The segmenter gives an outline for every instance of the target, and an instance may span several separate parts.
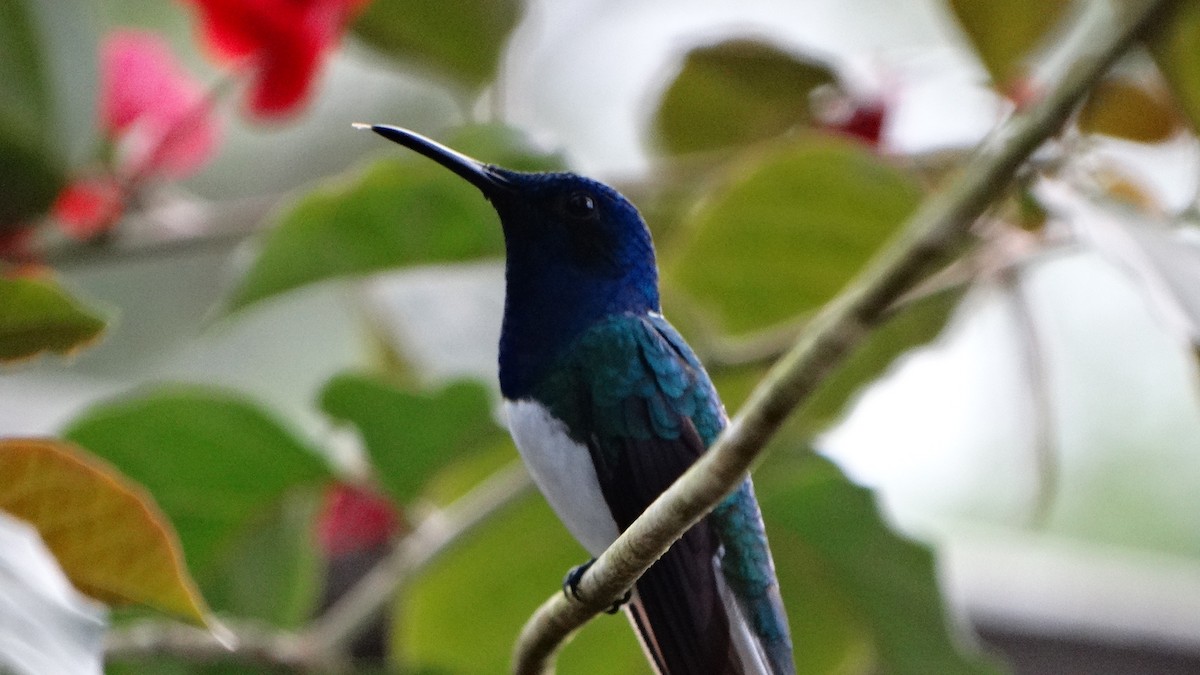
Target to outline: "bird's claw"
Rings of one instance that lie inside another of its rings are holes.
[[[578,586],[587,570],[596,562],[594,558],[587,562],[570,569],[564,577],[563,586],[563,592],[569,601],[572,597],[577,601],[583,601],[578,592]],[[604,611],[609,614],[616,614],[620,608],[630,601],[633,592],[629,589],[624,595]]]

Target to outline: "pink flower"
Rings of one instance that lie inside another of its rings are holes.
[[[193,173],[211,158],[217,146],[220,132],[210,101],[203,87],[180,67],[164,41],[153,34],[129,30],[119,30],[107,35],[101,46],[99,120],[102,132],[116,148],[116,157],[108,172],[77,177],[64,187],[51,208],[51,215],[70,237],[88,241],[110,229],[124,212],[126,197],[148,178],[158,176],[181,178]]]
[[[260,117],[279,117],[296,111],[310,96],[313,82],[329,52],[336,48],[347,24],[370,0],[188,0],[199,9],[203,38],[218,59],[234,61],[248,60],[253,79],[250,91],[249,109]]]
[[[153,34],[121,29],[107,36],[101,48],[101,79],[99,111],[102,129],[111,137],[120,141],[121,162],[131,175],[158,174],[179,178],[195,172],[212,156],[218,143],[219,129],[204,89],[178,65],[165,42]]]

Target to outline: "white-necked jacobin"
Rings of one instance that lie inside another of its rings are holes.
[[[688,345],[661,314],[655,254],[649,231],[635,207],[610,186],[570,173],[521,173],[482,163],[410,131],[378,124],[370,129],[441,164],[479,189],[498,212],[506,247],[506,295],[499,354],[499,378],[511,434],[536,483],[567,528],[596,557],[706,449],[727,423],[725,411],[704,368]],[[741,486],[687,533],[636,583],[625,609],[653,665],[661,675],[793,674],[791,640],[759,508],[748,477]],[[577,583],[584,567],[567,582]]]

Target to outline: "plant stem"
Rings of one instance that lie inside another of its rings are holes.
[[[106,637],[106,658],[118,660],[137,660],[160,655],[171,655],[198,663],[236,663],[278,666],[322,672],[336,672],[345,666],[344,657],[349,644],[392,600],[397,589],[505,506],[528,492],[532,485],[524,466],[518,461],[491,476],[445,508],[426,517],[412,533],[397,542],[393,550],[326,612],[299,633],[241,621],[225,624],[216,632],[168,621],[153,620],[114,630]]]
[[[513,671],[519,675],[539,675],[553,671],[554,654],[570,635],[623,594],[668,547],[739,484],[773,434],[796,407],[805,402],[879,321],[889,306],[947,258],[968,233],[970,226],[1006,189],[1028,157],[1064,125],[1079,100],[1172,0],[1126,0],[1110,2],[1109,11],[1083,11],[1078,29],[1085,32],[1055,86],[986,138],[947,189],[928,198],[908,221],[897,238],[872,261],[847,288],[815,317],[793,348],[768,373],[714,445],[666,491],[599,557],[578,585],[580,601],[571,602],[558,592],[536,610],[521,632],[514,649]]]
[[[303,632],[299,641],[314,654],[340,653],[391,601],[397,589],[451,546],[506,505],[527,492],[533,485],[522,463],[516,462],[499,471],[439,513],[423,520],[416,530],[402,539],[394,550]]]

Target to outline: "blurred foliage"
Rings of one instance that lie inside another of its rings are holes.
[[[473,88],[481,88],[495,77],[502,52],[510,33],[520,19],[523,7],[520,0],[461,0],[453,3],[407,2],[403,0],[373,0],[354,26],[354,32],[378,52],[400,59],[410,66],[436,69]]]
[[[46,439],[0,439],[0,475],[8,479],[0,484],[0,509],[34,524],[72,583],[85,593],[109,604],[140,604],[203,626],[208,619],[206,608],[182,562],[182,555],[171,524],[145,492],[112,468],[68,443]]]
[[[1002,669],[978,657],[965,657],[954,633],[947,627],[932,555],[926,548],[895,535],[881,519],[872,493],[849,482],[831,463],[814,457],[791,454],[771,463],[769,471],[759,471],[757,485],[775,555],[789,562],[778,571],[797,646],[797,672],[891,673],[899,675],[938,673],[999,673]]]
[[[280,627],[298,628],[311,618],[321,585],[322,565],[315,541],[313,524],[319,497],[317,490],[301,488],[287,491],[278,499],[251,515],[239,531],[234,533],[214,563],[213,571],[205,576],[204,595],[211,605],[227,615],[261,620]]]
[[[0,187],[0,234],[26,219],[46,211],[64,181],[60,161],[48,142],[52,132],[45,122],[51,118],[50,100],[42,52],[29,7],[24,0],[0,0]]]
[[[396,503],[406,504],[411,502],[439,468],[467,453],[493,445],[501,431],[491,418],[489,392],[480,385],[470,382],[453,383],[438,392],[420,393],[400,390],[372,377],[343,374],[331,380],[321,394],[321,408],[334,419],[349,422],[357,428],[381,483]]]
[[[0,363],[28,358],[47,351],[65,354],[94,342],[105,329],[105,322],[68,295],[60,286],[51,279],[23,278],[10,279],[0,278]]]
[[[1172,17],[1159,29],[1160,33],[1154,36],[1151,42],[1152,52],[1160,69],[1170,84],[1178,102],[1191,121],[1193,131],[1200,130],[1200,2],[1177,2]]]
[[[251,403],[235,395],[216,390],[193,388],[169,388],[97,406],[84,414],[65,431],[65,436],[113,464],[124,473],[148,488],[176,527],[190,568],[203,585],[232,540],[258,518],[264,517],[285,492],[299,485],[315,484],[330,477],[329,469],[321,455]]]
[[[311,192],[285,211],[265,238],[254,265],[231,296],[227,309],[232,312],[277,294],[317,281],[350,275],[361,275],[408,265],[458,261],[497,256],[503,252],[503,238],[495,213],[474,187],[426,159],[389,149],[395,156],[380,160],[350,182],[340,177],[330,185]],[[485,161],[521,170],[546,170],[561,167],[561,158],[535,153],[515,131],[501,127],[469,128],[451,141],[459,150]]]
[[[1183,124],[1177,108],[1167,92],[1162,89],[1152,88],[1127,79],[1109,78],[1100,83],[1091,93],[1080,111],[1078,123],[1081,130],[1088,133],[1099,133],[1143,143],[1155,143],[1169,140]]]
[[[711,190],[690,219],[689,230],[678,235],[675,247],[663,255],[664,278],[714,312],[724,329],[737,334],[761,328],[816,309],[833,297],[893,233],[918,202],[922,191],[912,176],[882,159],[858,142],[835,137],[805,134],[754,153],[729,167],[722,181]]]
[[[531,495],[497,517],[428,570],[404,595],[399,627],[402,639],[399,651],[415,664],[440,667],[454,673],[508,672],[513,642],[525,620],[547,595],[557,590],[566,571],[588,559],[588,554],[571,538],[539,495]],[[636,641],[623,616],[601,618],[589,624],[565,648],[558,664],[561,673],[650,673]]]
[[[832,67],[754,39],[737,38],[691,49],[658,101],[652,122],[658,156],[646,178],[630,181],[627,193],[647,197],[668,288],[717,340],[758,337],[779,324],[795,325],[834,297],[893,234],[925,194],[918,169],[870,144],[828,133],[810,109],[814,90],[839,85]],[[946,622],[930,551],[890,533],[870,494],[806,451],[812,434],[842,413],[857,390],[880,376],[901,354],[936,337],[961,299],[968,282],[902,302],[857,352],[825,381],[797,421],[785,429],[756,479],[796,640],[800,673],[996,673]],[[334,476],[321,451],[251,401],[229,391],[168,386],[93,407],[70,425],[64,434],[149,491],[178,531],[181,547],[210,605],[219,611],[284,627],[300,627],[311,617],[323,570],[313,539],[318,493]],[[493,210],[473,187],[426,159],[383,144],[380,159],[304,190],[273,216],[252,264],[222,308],[229,314],[309,284],[412,266],[502,257],[503,239]],[[536,605],[558,588],[563,572],[587,558],[539,497],[532,495],[501,511],[408,584],[396,603],[397,661],[425,672],[500,672],[507,668],[514,636]],[[400,388],[369,373],[338,375],[318,395],[318,406],[332,421],[358,430],[371,471],[398,506],[447,504],[514,459],[511,446],[493,422],[488,390],[475,383]],[[497,83],[505,46],[525,10],[518,0],[427,3],[375,0],[353,26],[360,48],[399,67],[440,75],[473,96]],[[27,2],[0,0],[0,234],[45,213],[64,179],[51,130],[51,80]],[[1180,128],[1179,108],[1196,125],[1200,117],[1200,3],[1181,3],[1180,15],[1150,45],[1170,92],[1139,78],[1108,79],[1081,108],[1077,130],[1149,143],[1170,139]],[[71,350],[92,343],[105,324],[48,278],[0,278],[0,361]],[[1019,100],[1027,64],[1068,9],[1065,0],[950,1],[949,7],[996,84]],[[560,670],[601,674],[650,672],[624,619],[603,617],[587,626],[562,652]],[[564,158],[540,152],[516,129],[479,124],[448,134],[448,144],[482,160],[521,170],[562,170]],[[1131,221],[1118,229],[1151,270],[1136,269],[1184,299],[1192,280],[1194,250],[1178,248],[1175,230],[1148,230]],[[729,408],[735,409],[765,371],[766,358],[733,366],[716,363],[713,374]],[[1037,234],[1046,222],[1040,196],[1021,190],[1018,207],[996,209],[996,219],[1033,205],[1039,217],[1024,224]],[[171,664],[153,672],[238,672],[245,669]],[[47,468],[38,480],[49,486],[57,474]],[[115,570],[111,559],[96,570]]]
[[[1043,41],[1065,16],[1071,4],[1068,0],[1013,0],[991,1],[969,0],[948,0],[950,8],[969,38],[977,54],[996,85],[1002,88],[1014,87],[1027,75],[1026,66],[1036,50],[1044,46]]]
[[[681,69],[664,94],[654,120],[658,143],[669,153],[682,153],[720,149],[766,139],[811,122],[810,95],[815,88],[835,83],[835,75],[827,65],[813,61],[805,61],[766,43],[745,39],[737,39],[691,50],[686,56]]]

